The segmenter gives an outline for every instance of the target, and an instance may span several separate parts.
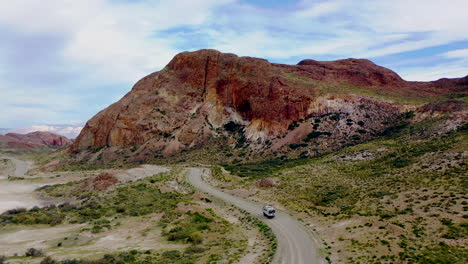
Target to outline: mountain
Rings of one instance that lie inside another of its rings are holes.
[[[468,89],[468,77],[457,79],[443,79],[431,82],[407,82],[394,72],[364,59],[347,59],[332,61],[303,60],[296,65],[275,64],[263,59],[238,56],[213,50],[194,51],[177,54],[163,70],[151,74],[138,81],[130,92],[117,102],[100,112],[88,121],[70,149],[76,160],[96,160],[109,161],[124,157],[131,161],[169,156],[178,153],[207,148],[215,150],[210,158],[222,160],[251,159],[284,155],[294,157],[315,155],[384,136],[393,128],[404,122],[414,122],[438,116],[449,116],[447,125],[440,130],[454,129],[462,125],[467,120],[466,96]]]
[[[73,141],[63,136],[62,136],[48,132],[39,131],[33,132],[27,134],[9,133],[5,135],[0,135],[0,147],[3,152],[11,152],[22,153],[29,152],[48,151],[64,147],[71,145]]]
[[[76,124],[78,125],[33,125],[31,126],[12,129],[5,129],[2,134],[11,133],[17,133],[24,134],[33,132],[38,131],[45,131],[53,133],[70,138],[76,138],[81,131],[84,125],[80,124]],[[0,128],[0,135],[2,131]]]
[[[0,135],[3,135],[9,132],[11,129],[5,128],[0,128]]]

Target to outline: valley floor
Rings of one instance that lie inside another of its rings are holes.
[[[85,172],[63,172],[26,174],[30,167],[18,170],[14,167],[32,163],[9,157],[4,157],[0,169],[1,180],[0,193],[4,213],[0,217],[0,255],[6,256],[9,263],[39,263],[44,257],[25,257],[26,252],[31,248],[40,250],[44,256],[49,256],[56,260],[83,259],[97,260],[110,255],[129,263],[136,263],[143,260],[155,263],[261,263],[270,258],[271,242],[257,227],[256,222],[234,207],[226,206],[221,202],[211,200],[208,196],[196,193],[185,182],[186,169],[180,168],[174,169],[150,165],[146,165],[126,170],[108,170]],[[109,173],[118,180],[117,184],[104,190],[96,190],[83,183],[104,173]],[[27,209],[17,210],[19,206]]]

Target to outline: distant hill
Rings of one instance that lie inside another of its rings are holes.
[[[38,152],[48,152],[71,145],[73,142],[72,140],[60,135],[49,132],[37,131],[26,134],[12,133],[8,133],[5,135],[0,135],[0,151],[3,152],[19,154]]]
[[[70,124],[66,125],[34,125],[26,127],[17,128],[11,129],[4,129],[0,128],[0,135],[3,135],[9,133],[16,133],[25,134],[37,131],[45,131],[57,134],[72,139],[76,138],[84,126],[82,124],[72,125],[68,125]]]

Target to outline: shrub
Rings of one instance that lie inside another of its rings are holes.
[[[321,197],[320,201],[318,201],[317,205],[326,205],[336,200],[344,197],[348,195],[347,192],[347,188],[343,186],[339,185],[339,186],[330,187],[320,191],[319,193]]]
[[[321,135],[325,135],[329,136],[332,134],[329,132],[313,131],[312,132],[308,134],[304,140],[304,141],[308,142],[312,139],[320,137]]]
[[[213,219],[206,217],[201,214],[197,212],[195,212],[194,215],[193,222],[196,223],[209,223],[213,221]]]
[[[297,127],[299,126],[298,122],[295,120],[288,126],[288,130],[293,130]]]
[[[336,114],[330,116],[330,120],[338,121],[340,118],[340,113],[336,113]]]
[[[259,187],[271,187],[275,185],[273,180],[269,179],[261,179],[256,182],[256,185]]]
[[[175,259],[179,259],[181,256],[180,252],[176,250],[169,250],[171,251],[166,251],[162,253],[162,256],[167,259],[171,259],[173,260]]]
[[[53,259],[49,256],[47,256],[47,257],[43,259],[40,263],[41,264],[57,264],[58,262]]]
[[[441,223],[444,225],[453,225],[453,224],[452,220],[447,218],[443,218],[442,220],[441,218]]]
[[[6,263],[7,258],[4,256],[0,256],[0,264]]]
[[[204,248],[200,246],[193,245],[188,247],[187,247],[184,252],[186,254],[194,254],[201,253],[205,251],[205,248]]]
[[[195,233],[190,235],[187,241],[195,245],[201,244],[203,241],[203,240],[202,236],[198,233]]]
[[[62,261],[61,260],[61,264],[82,264],[83,262],[83,261],[76,259],[67,259]]]
[[[224,128],[226,131],[234,133],[235,132],[242,132],[243,128],[243,126],[232,121],[231,121],[224,125]]]
[[[41,250],[33,248],[30,248],[26,251],[25,256],[30,257],[39,257],[44,256],[43,252]]]
[[[172,232],[172,230],[171,230],[167,238],[169,242],[170,241],[188,240],[188,239],[190,235],[188,233],[181,231]]]
[[[307,147],[308,145],[309,144],[301,143],[293,143],[289,145],[290,148],[294,150],[295,149],[302,147]]]
[[[466,225],[467,224],[461,224],[460,227],[455,226],[451,224],[449,226],[448,224],[449,231],[443,235],[442,236],[443,238],[450,239],[463,239],[468,237],[468,229]]]
[[[410,164],[411,164],[411,160],[407,158],[399,157],[398,157],[394,160],[393,165],[396,168],[401,168],[405,167]]]

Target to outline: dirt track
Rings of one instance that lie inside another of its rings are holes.
[[[189,182],[196,188],[211,195],[237,206],[258,217],[271,227],[277,238],[278,242],[278,247],[277,252],[272,263],[277,264],[311,264],[326,263],[323,257],[319,256],[318,243],[308,229],[287,213],[279,211],[274,219],[267,219],[263,217],[261,209],[262,205],[255,202],[234,196],[221,191],[209,185],[202,179],[203,169],[197,168],[190,168],[188,178]]]

